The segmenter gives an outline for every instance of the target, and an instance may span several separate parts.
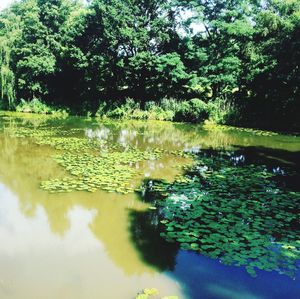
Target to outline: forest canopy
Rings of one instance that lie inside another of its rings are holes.
[[[233,124],[292,131],[300,131],[300,99],[300,0],[93,0],[86,3],[77,0],[21,0],[15,2],[8,8],[0,12],[0,109],[13,109],[22,101],[38,100],[58,107],[68,107],[75,113],[95,112],[104,103],[109,107],[117,107],[129,98],[143,109],[150,102],[159,104],[165,99],[172,99],[180,104],[195,99],[224,111],[220,122]]]

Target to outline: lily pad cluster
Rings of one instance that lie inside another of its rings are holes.
[[[92,153],[85,153],[81,154],[69,153],[57,156],[56,161],[68,171],[72,176],[60,180],[56,179],[48,181],[42,182],[41,187],[43,189],[52,192],[58,192],[85,191],[94,192],[100,189],[110,192],[116,192],[126,194],[130,192],[135,192],[131,182],[138,173],[132,164],[145,160],[158,159],[161,155],[157,152],[147,151],[143,152],[136,149],[122,152],[102,153],[97,155]]]
[[[147,288],[143,290],[143,292],[137,295],[136,299],[149,299],[154,297],[152,296],[157,296],[159,293],[159,291],[155,288]],[[168,297],[164,297],[161,299],[180,299],[176,296],[166,296]]]
[[[13,126],[15,127],[9,127],[5,130],[8,130],[11,137],[24,138],[41,138],[53,136],[60,134],[59,128],[51,128],[46,129],[40,126],[39,128],[31,127]]]
[[[96,139],[90,139],[74,137],[54,137],[44,136],[42,137],[37,137],[35,141],[37,145],[48,145],[54,147],[55,149],[67,151],[72,151],[81,152],[89,150],[98,149],[99,149],[105,145],[105,141]]]
[[[256,269],[271,271],[277,271],[293,277],[299,268],[300,252],[300,193],[284,189],[276,183],[275,175],[264,166],[250,165],[235,165],[230,158],[230,155],[206,157],[199,155],[199,159],[195,165],[189,169],[184,177],[171,184],[163,181],[149,182],[146,187],[146,196],[154,199],[160,219],[160,223],[162,231],[161,236],[171,242],[178,242],[183,249],[193,250],[213,258],[218,258],[225,264],[231,265],[244,266],[251,275],[256,276]]]
[[[96,138],[78,137],[83,130],[75,129],[66,130],[60,127],[26,127],[18,126],[12,129],[10,133],[12,137],[25,138],[30,138],[38,145],[42,145],[51,146],[62,153],[53,158],[70,174],[63,178],[55,178],[41,183],[41,188],[50,192],[50,193],[80,191],[85,191],[94,192],[100,189],[110,192],[117,192],[122,194],[126,194],[134,191],[136,184],[134,179],[139,175],[136,164],[140,162],[160,159],[164,155],[175,155],[185,157],[190,154],[182,151],[168,151],[158,148],[147,149],[142,151],[135,147],[129,145],[125,147],[115,143],[110,143],[105,140]]]
[[[271,136],[275,136],[279,135],[278,133],[270,131],[256,129],[248,128],[236,127],[224,125],[219,125],[214,123],[206,122],[204,125],[204,129],[211,130],[216,130],[226,132],[232,131],[239,132],[243,132],[253,134],[260,136],[270,137]]]

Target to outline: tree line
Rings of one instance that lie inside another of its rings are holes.
[[[130,98],[143,109],[149,102],[158,104],[164,99],[172,99],[179,103],[196,98],[223,111],[220,122],[292,131],[299,131],[300,85],[300,0],[92,0],[85,3],[78,0],[20,0],[0,13],[0,85],[1,89],[0,106],[4,109],[13,109],[21,100],[30,101],[37,99],[49,105],[68,107],[75,113],[90,111],[95,112],[103,102],[109,107],[116,107]]]

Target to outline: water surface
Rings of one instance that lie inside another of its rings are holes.
[[[71,136],[83,138],[95,138],[127,148],[133,146],[143,151],[156,148],[172,151],[183,150],[196,152],[202,149],[246,149],[248,155],[253,155],[258,163],[268,163],[274,167],[291,168],[299,172],[300,137],[280,135],[262,136],[253,132],[245,132],[238,130],[206,130],[199,126],[161,122],[139,122],[103,121],[85,118],[73,117],[62,120],[27,115],[21,117],[15,114],[1,114],[0,121],[0,298],[20,298],[24,299],[45,298],[86,298],[127,299],[134,298],[137,292],[147,287],[154,287],[159,289],[161,295],[176,295],[183,299],[199,298],[212,299],[232,298],[259,299],[299,298],[300,290],[299,273],[294,280],[284,275],[260,271],[255,279],[250,277],[244,268],[226,266],[217,261],[191,252],[180,250],[177,245],[168,243],[160,238],[153,219],[145,218],[150,204],[142,201],[136,193],[125,194],[110,193],[99,190],[94,193],[79,191],[57,194],[51,194],[39,188],[42,181],[65,176],[65,170],[52,159],[59,151],[47,145],[37,145],[32,137],[18,138],[12,133],[21,128],[41,129],[57,128],[63,131],[73,129]],[[165,179],[171,182],[181,171],[180,166],[191,163],[193,159],[168,153],[160,159],[141,162],[131,166],[138,169],[139,175],[132,184],[136,187],[140,185],[144,179]],[[298,185],[294,180],[293,188]]]

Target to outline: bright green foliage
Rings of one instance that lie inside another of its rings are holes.
[[[88,17],[86,33],[90,37],[86,52],[90,62],[88,75],[90,83],[91,97],[95,99],[95,96],[107,98],[114,100],[128,96],[140,101],[143,107],[146,100],[158,98],[163,94],[178,92],[178,84],[185,84],[187,75],[180,60],[180,56],[173,52],[170,43],[178,44],[177,34],[174,28],[175,19],[170,6],[161,0],[141,1],[130,0],[122,1],[116,0],[112,1],[94,0],[91,4],[91,13]],[[167,71],[168,76],[165,85],[162,81]]]
[[[255,268],[270,271],[276,271],[294,277],[298,269],[297,262],[300,257],[299,229],[300,193],[286,190],[274,180],[275,174],[267,170],[265,166],[248,165],[240,166],[235,165],[234,159],[230,160],[230,154],[210,156],[200,155],[197,164],[187,171],[187,175],[172,184],[158,182],[149,188],[147,196],[155,196],[163,231],[161,235],[170,242],[178,242],[183,249],[195,250],[212,258],[219,258],[223,263],[231,265],[244,266],[251,275],[255,275]]]
[[[246,119],[250,122],[254,119],[261,120],[263,115],[265,123],[270,123],[276,119],[277,125],[283,124],[287,127],[297,129],[300,105],[299,96],[300,71],[298,66],[300,58],[299,42],[300,38],[300,1],[296,0],[288,1],[273,1],[266,1],[266,9],[261,9],[256,16],[255,20],[257,24],[255,36],[248,46],[248,54],[247,73],[246,77],[247,83],[245,87],[249,90],[248,95],[248,104],[244,107],[249,113]]]
[[[15,100],[15,75],[12,69],[12,63],[11,59],[12,49],[14,42],[19,38],[20,30],[20,21],[18,17],[8,12],[2,16],[0,14],[0,86],[1,90],[0,103],[0,108],[2,103],[3,107],[12,108],[14,104]]]
[[[210,118],[219,123],[295,131],[299,131],[300,79],[299,67],[300,53],[299,47],[300,31],[300,0],[271,0],[261,1],[239,0],[211,0],[201,1],[173,0],[169,1],[157,0],[93,0],[84,5],[81,1],[59,0],[20,0],[0,14],[0,67],[1,107],[11,108],[22,99],[28,102],[35,98],[48,104],[69,107],[74,113],[93,114],[106,103],[113,117],[125,117],[122,106],[128,98],[132,98],[141,110],[145,110],[148,101],[158,103],[165,98],[174,98],[188,109],[190,99],[198,98],[210,106]],[[202,121],[205,117],[192,116],[183,111],[180,119],[186,121]],[[136,118],[145,119],[154,117],[139,111]],[[158,119],[174,119],[168,110],[166,116],[159,115]],[[192,27],[197,22],[199,31],[193,32]]]
[[[156,71],[158,72],[156,86],[159,86],[160,89],[162,89],[162,95],[171,96],[184,96],[184,92],[179,89],[183,88],[187,84],[190,77],[187,73],[187,69],[186,68],[181,60],[180,56],[176,53],[168,53],[170,54],[163,55],[158,58],[156,66]],[[176,93],[173,92],[176,91]]]
[[[47,16],[48,10],[42,6],[42,0],[39,6],[37,1],[24,1],[24,5],[20,7],[16,13],[21,16],[21,27],[23,28],[21,36],[17,43],[16,53],[18,78],[18,88],[23,96],[28,99],[39,98],[46,95],[48,93],[47,80],[50,75],[54,74],[56,66],[56,60],[53,51],[53,47],[52,28],[47,28],[46,24],[43,23],[40,17],[41,11],[45,9],[45,19]]]
[[[0,28],[0,37],[4,35],[3,39],[11,38],[6,42],[10,42],[10,65],[15,79],[15,83],[13,91],[17,93],[18,99],[23,98],[27,101],[34,99],[40,99],[52,103],[62,103],[61,98],[69,95],[73,90],[62,93],[61,87],[63,82],[67,88],[68,78],[64,77],[68,75],[66,68],[66,64],[72,63],[72,68],[76,69],[85,66],[82,54],[78,48],[73,44],[74,40],[77,36],[74,31],[79,33],[82,26],[80,23],[84,15],[84,10],[79,4],[64,0],[54,0],[50,1],[34,0],[24,0],[15,4],[1,16],[6,25],[11,18],[15,23],[4,30]],[[61,75],[62,70],[65,74]],[[61,81],[64,78],[64,82]]]
[[[68,115],[67,111],[63,110],[59,110],[49,106],[45,104],[39,100],[38,99],[34,99],[29,102],[24,101],[26,100],[21,99],[20,103],[15,108],[17,112],[32,113],[42,114],[63,115],[67,116]]]
[[[146,102],[144,109],[141,109],[140,105],[133,100],[134,99],[127,98],[125,103],[116,107],[117,108],[109,109],[106,105],[98,114],[98,116],[119,119],[127,119],[150,120],[160,120],[175,121],[179,122],[186,121],[195,123],[204,121],[210,118],[214,121],[216,120],[216,113],[222,113],[216,111],[218,107],[215,103],[210,103],[208,104],[199,99],[195,98],[188,101],[180,101],[173,99],[168,99],[166,98],[157,103],[153,101]]]
[[[186,120],[190,122],[202,122],[207,119],[208,119],[209,115],[209,106],[204,102],[196,98],[189,101],[183,101],[179,107],[178,111],[176,111],[175,118],[176,121],[184,121]]]

